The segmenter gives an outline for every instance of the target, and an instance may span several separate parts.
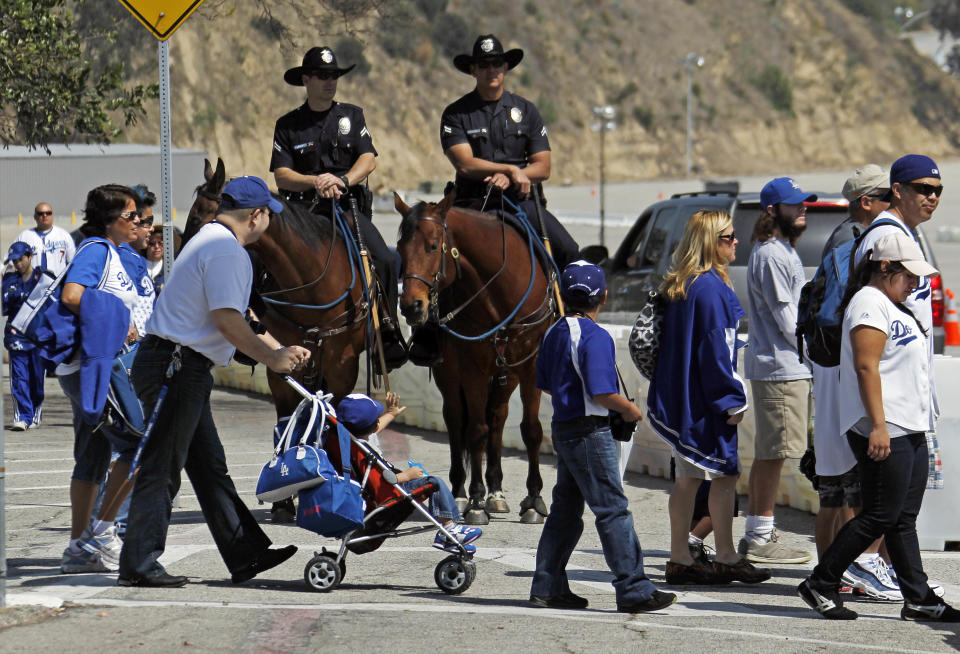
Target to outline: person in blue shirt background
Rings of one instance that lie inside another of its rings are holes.
[[[9,323],[9,319],[15,316],[36,285],[42,273],[42,269],[33,267],[32,257],[34,253],[30,245],[19,240],[10,246],[4,264],[12,264],[14,269],[2,276],[2,315],[9,317],[4,333],[4,347],[8,350],[10,382],[14,408],[14,420],[11,430],[20,431],[40,426],[44,393],[45,371],[35,345],[14,330]]]
[[[596,518],[596,526],[606,561],[613,575],[618,612],[630,613],[660,610],[676,601],[676,595],[657,590],[644,573],[642,552],[620,479],[618,450],[609,426],[610,411],[619,413],[626,422],[642,419],[640,408],[619,394],[613,338],[595,322],[607,295],[603,270],[585,261],[574,261],[563,270],[560,289],[568,314],[553,325],[543,337],[536,367],[536,386],[551,395],[554,413],[550,429],[557,458],[557,477],[550,510],[539,541],[530,598],[533,606],[557,608],[587,608],[588,601],[570,591],[565,567],[582,534],[584,502],[588,503]]]

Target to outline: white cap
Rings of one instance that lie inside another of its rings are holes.
[[[870,258],[874,261],[880,261],[885,260],[899,262],[909,271],[918,276],[932,276],[939,275],[939,271],[926,261],[920,247],[916,241],[902,232],[898,231],[880,238],[875,244],[871,252]]]

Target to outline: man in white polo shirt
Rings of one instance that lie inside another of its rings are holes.
[[[34,266],[50,271],[54,276],[59,275],[69,264],[72,260],[75,252],[75,244],[69,233],[62,228],[54,225],[54,214],[51,206],[47,203],[40,203],[35,207],[34,216],[36,227],[24,230],[20,234],[16,240],[25,242],[30,245],[35,253]]]
[[[233,179],[222,190],[222,203],[215,220],[203,227],[184,247],[149,320],[130,376],[146,411],[152,411],[162,387],[169,388],[142,457],[140,471],[133,492],[125,541],[120,559],[119,586],[181,587],[188,579],[168,574],[158,560],[164,551],[173,498],[179,489],[181,470],[186,470],[205,518],[234,583],[240,583],[285,561],[296,552],[296,546],[270,550],[271,543],[238,495],[227,471],[225,456],[211,413],[212,365],[228,365],[236,348],[278,373],[289,373],[307,361],[310,352],[300,346],[282,347],[268,332],[257,337],[244,318],[252,282],[252,266],[244,246],[256,241],[269,225],[270,211],[282,212],[282,205],[272,197],[264,181],[253,176]],[[180,362],[170,378],[166,374],[172,363]]]

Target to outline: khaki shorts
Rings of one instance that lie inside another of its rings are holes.
[[[705,480],[712,480],[721,478],[726,476],[720,473],[709,471],[699,467],[688,461],[674,452],[673,458],[675,466],[674,468],[675,478],[685,478]]]
[[[808,378],[799,380],[779,381],[750,380],[756,428],[755,437],[755,460],[769,460],[793,458],[801,458],[808,446],[808,428],[811,411],[811,382]]]

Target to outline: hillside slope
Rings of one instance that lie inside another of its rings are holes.
[[[459,51],[468,52],[477,33],[493,32],[509,47],[523,47],[526,58],[507,78],[508,88],[537,102],[548,117],[553,156],[553,182],[595,180],[599,164],[599,136],[590,130],[592,106],[614,102],[618,110],[618,129],[607,136],[607,178],[631,179],[684,174],[686,74],[681,59],[692,50],[705,57],[705,66],[695,71],[695,168],[701,176],[794,171],[822,167],[852,168],[870,160],[885,164],[906,151],[921,151],[936,156],[955,156],[960,148],[960,82],[942,72],[898,36],[848,10],[840,0],[554,0],[547,2],[504,0],[450,0],[445,11],[458,15],[474,30]],[[174,145],[203,149],[223,157],[230,174],[267,174],[274,120],[303,101],[302,90],[282,83],[282,71],[298,63],[308,46],[337,43],[336,35],[310,36],[313,29],[280,5],[271,18],[290,30],[288,38],[278,38],[250,0],[221,0],[203,5],[170,40]],[[429,24],[422,15],[404,28],[412,53],[405,57],[387,55],[383,34],[373,17],[353,23],[372,69],[365,75],[353,73],[341,79],[338,99],[363,106],[380,158],[370,184],[377,189],[412,187],[425,180],[449,179],[452,170],[439,148],[439,116],[444,106],[472,88],[471,78],[456,71],[429,33]],[[156,80],[156,49],[132,18],[123,28],[123,38],[137,44],[125,55],[138,82]],[[126,133],[129,141],[157,142],[159,121],[154,110],[145,122]],[[299,6],[308,12],[315,3],[302,0]]]

